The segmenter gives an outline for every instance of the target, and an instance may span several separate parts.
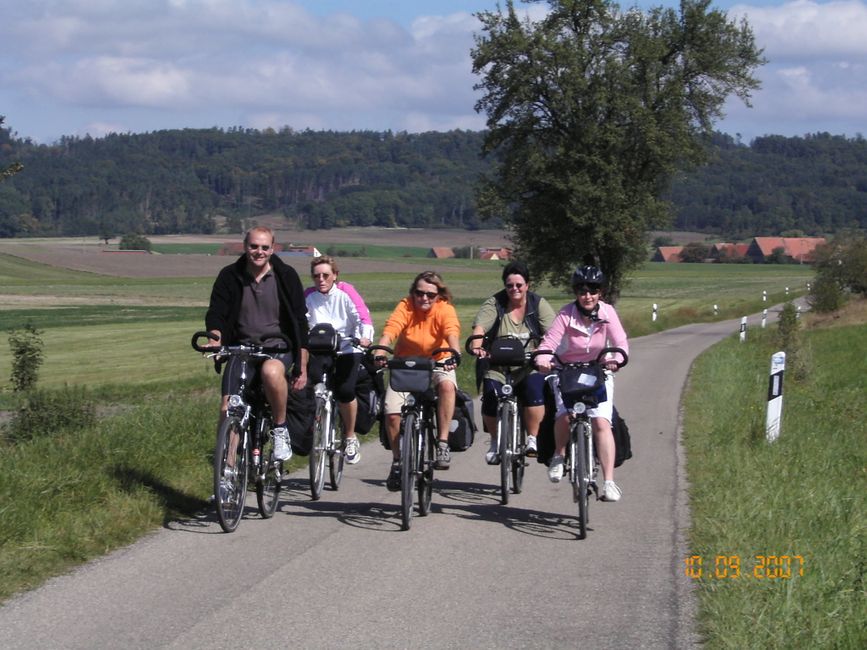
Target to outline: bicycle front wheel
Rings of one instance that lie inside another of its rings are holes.
[[[328,428],[330,424],[330,414],[325,403],[324,399],[317,397],[315,415],[312,447],[308,459],[311,495],[313,500],[319,500],[324,486],[325,466],[327,453],[325,448]]]
[[[419,512],[420,516],[425,516],[429,513],[432,495],[432,488],[434,476],[434,452],[436,441],[429,421],[417,436],[420,448],[416,456],[419,469],[418,488]]]
[[[257,473],[255,482],[256,486],[257,502],[260,514],[264,518],[271,518],[276,510],[278,503],[281,488],[282,468],[282,461],[275,460],[273,456],[274,441],[269,432],[271,428],[271,421],[269,417],[264,416],[259,419],[257,430],[257,440],[260,446],[260,464],[258,468],[254,468]]]
[[[329,438],[331,443],[328,454],[330,481],[332,489],[337,491],[341,482],[344,470],[345,452],[345,438],[338,439],[337,434],[337,429],[336,418],[332,418],[331,425],[331,430]]]
[[[521,494],[525,467],[526,433],[522,420],[516,408],[513,418],[515,435],[515,452],[512,456],[512,489],[515,494]]]
[[[233,532],[239,524],[243,514],[246,497],[248,475],[247,452],[247,431],[241,424],[240,418],[229,416],[219,426],[214,457],[214,491],[217,516],[221,527],[225,532]]]
[[[409,530],[413,511],[414,490],[416,477],[417,439],[417,414],[410,412],[404,415],[401,435],[401,504],[402,530]]]
[[[572,469],[571,473],[574,501],[578,504],[579,522],[579,538],[586,538],[589,513],[589,503],[588,494],[590,479],[590,470],[587,455],[587,437],[588,421],[573,425],[570,444],[572,456]]]
[[[509,400],[501,404],[497,426],[497,431],[500,457],[501,491],[501,504],[508,505],[511,486],[511,470],[514,445],[513,419],[512,415],[514,406]]]

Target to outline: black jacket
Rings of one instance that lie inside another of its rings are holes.
[[[243,276],[246,272],[246,256],[242,255],[236,262],[223,268],[218,275],[214,283],[205,320],[207,330],[220,330],[223,344],[236,344],[236,328],[241,305],[243,286]],[[300,279],[296,271],[273,254],[270,261],[277,283],[280,308],[279,320],[281,332],[289,338],[293,350],[307,347],[308,326],[306,304]]]

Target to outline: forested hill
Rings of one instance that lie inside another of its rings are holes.
[[[100,139],[66,137],[54,146],[36,145],[14,138],[9,130],[0,128],[0,169],[16,160],[24,163],[24,170],[0,184],[0,236],[156,234],[214,231],[226,218],[229,229],[239,232],[245,219],[278,211],[310,228],[362,225],[476,228],[499,225],[481,221],[474,206],[475,181],[489,166],[478,158],[483,134],[467,131],[415,134],[384,132],[304,132],[238,129],[176,130],[139,134],[113,134]],[[762,137],[745,146],[724,135],[716,136],[709,165],[677,180],[671,190],[675,228],[712,232],[729,239],[797,231],[807,234],[828,234],[846,227],[867,227],[867,142],[819,133],[805,138]]]

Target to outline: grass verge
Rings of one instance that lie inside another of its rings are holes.
[[[864,581],[867,539],[865,413],[867,361],[867,325],[861,323],[804,331],[805,345],[811,350],[812,366],[803,381],[796,382],[786,375],[781,436],[773,445],[765,442],[764,431],[770,355],[778,350],[774,329],[754,336],[744,345],[731,338],[709,350],[694,365],[685,399],[684,431],[692,517],[689,558],[685,558],[684,578],[695,580],[700,604],[699,625],[708,648],[867,648],[867,604]]]

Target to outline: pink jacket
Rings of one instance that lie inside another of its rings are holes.
[[[591,323],[589,327],[585,325],[576,304],[572,302],[561,308],[540,344],[539,349],[554,350],[563,362],[583,362],[595,360],[601,350],[606,347],[619,347],[628,353],[628,343],[625,331],[613,306],[600,300],[598,315],[599,320]],[[541,363],[551,359],[548,355],[540,355],[538,359]]]

